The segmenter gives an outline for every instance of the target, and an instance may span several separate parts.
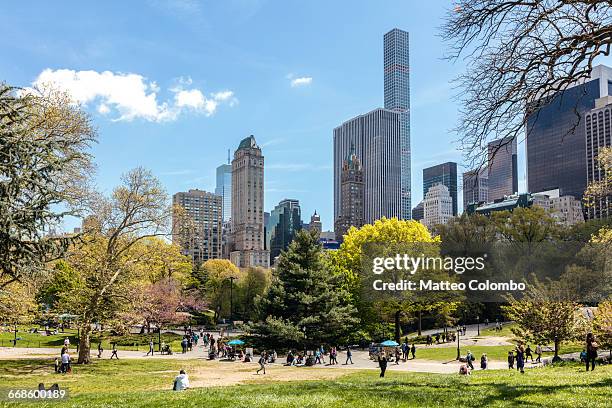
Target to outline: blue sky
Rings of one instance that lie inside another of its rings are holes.
[[[383,105],[382,35],[393,27],[410,31],[412,160],[413,207],[422,197],[422,168],[446,161],[462,161],[450,130],[455,124],[457,108],[449,82],[463,67],[442,59],[446,48],[438,36],[441,19],[450,1],[267,1],[263,0],[187,1],[152,0],[139,2],[7,2],[0,6],[3,22],[0,26],[0,80],[23,87],[45,80],[58,81],[78,93],[99,131],[99,143],[93,148],[98,167],[97,182],[101,190],[109,192],[123,172],[140,165],[151,169],[161,179],[170,194],[196,187],[214,192],[215,168],[226,160],[228,149],[234,150],[242,138],[254,133],[266,159],[264,208],[268,211],[283,198],[299,198],[305,222],[315,209],[321,214],[325,229],[332,229],[333,208],[332,129],[347,119]],[[523,185],[524,173],[521,156],[519,177]]]

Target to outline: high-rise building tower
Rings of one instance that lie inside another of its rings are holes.
[[[590,78],[552,96],[547,104],[538,109],[527,110],[526,139],[527,184],[529,192],[538,192],[559,189],[560,196],[571,195],[581,201],[588,180],[585,159],[587,155],[585,139],[585,114],[595,107],[596,99],[612,95],[612,68],[600,65],[593,68]]]
[[[610,176],[605,174],[605,170],[600,165],[597,159],[601,148],[612,147],[612,95],[595,101],[595,108],[587,112],[585,123],[586,145],[586,170],[588,183],[597,182],[604,180]],[[586,208],[587,218],[592,219],[607,218],[612,216],[612,196],[608,195],[597,198],[592,206]]]
[[[315,209],[314,213],[311,217],[310,222],[307,227],[309,231],[315,231],[320,235],[322,231],[322,223],[319,215]]]
[[[179,192],[173,195],[173,205],[182,207],[186,214],[181,217],[173,217],[173,232],[172,241],[180,246],[182,254],[190,256],[196,265],[211,259],[222,258],[222,200],[221,196],[200,190],[194,189],[185,192]]]
[[[402,218],[407,219],[411,218],[411,154],[410,131],[410,81],[409,46],[409,32],[395,28],[384,35],[384,108],[400,113],[400,135],[401,179]]]
[[[431,187],[437,184],[442,184],[447,187],[453,201],[452,205],[453,211],[453,215],[457,215],[458,211],[457,182],[457,163],[453,162],[448,162],[431,167],[423,169],[423,196],[424,198]]]
[[[516,138],[506,138],[493,141],[488,144],[488,199],[492,201],[512,195],[518,192],[517,144]]]
[[[271,263],[275,263],[276,258],[281,254],[281,251],[286,250],[295,237],[298,231],[302,229],[301,210],[299,201],[294,199],[284,199],[271,211],[269,219],[266,225],[266,239],[270,253]]]
[[[431,187],[430,187],[424,199],[424,216],[422,223],[429,228],[441,224],[445,224],[453,217],[452,198],[447,187],[442,184],[437,184]]]
[[[251,135],[241,141],[232,161],[232,209],[230,246],[231,244],[230,260],[236,265],[240,267],[260,266],[269,268],[269,252],[264,247],[264,159],[261,149],[256,143],[255,138]]]
[[[228,222],[231,217],[231,201],[232,187],[231,189],[232,181],[232,168],[231,164],[223,164],[218,166],[216,170],[216,183],[215,194],[216,194],[222,197],[223,211],[223,221]]]
[[[463,173],[463,210],[466,211],[469,204],[475,203],[488,202],[488,170],[486,167],[479,170],[473,170]]]
[[[334,129],[334,224],[342,213],[342,209],[345,205],[342,190],[342,177],[345,160],[354,155],[358,160],[363,172],[363,223],[371,223],[383,217],[389,218],[393,217],[402,218],[401,183],[401,155],[398,147],[400,143],[400,113],[379,108],[368,113],[351,119]]]
[[[336,218],[334,227],[336,240],[342,243],[343,237],[351,226],[360,227],[364,224],[364,203],[365,199],[364,178],[364,173],[359,159],[353,146],[343,162],[342,167],[340,196],[341,206],[339,214]]]

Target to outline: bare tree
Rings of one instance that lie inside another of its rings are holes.
[[[598,57],[609,55],[612,42],[612,0],[458,0],[454,8],[448,11],[442,30],[442,37],[451,44],[450,60],[463,58],[467,64],[465,72],[456,79],[460,93],[458,98],[462,105],[457,129],[462,149],[472,165],[481,165],[485,160],[487,141],[506,138],[508,144],[524,132],[527,119],[526,112],[535,110],[549,103],[552,96],[589,78]],[[577,114],[575,126],[579,126],[580,119]]]
[[[67,303],[70,310],[77,313],[81,332],[78,363],[90,363],[90,339],[91,325],[96,322],[112,318],[130,304],[132,299],[131,284],[134,278],[139,272],[138,266],[147,255],[146,251],[135,250],[137,245],[148,237],[165,236],[170,233],[170,221],[172,213],[167,194],[158,179],[153,176],[151,172],[142,168],[137,168],[122,176],[122,185],[116,187],[109,198],[99,196],[91,201],[91,214],[84,224],[86,229],[83,245],[76,247],[69,257],[70,262],[82,277],[82,281],[87,283],[68,296]]]

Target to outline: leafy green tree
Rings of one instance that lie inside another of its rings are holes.
[[[197,287],[202,296],[207,302],[209,306],[214,312],[214,317],[215,323],[220,317],[225,317],[229,318],[231,313],[230,309],[231,303],[230,295],[234,296],[234,300],[238,300],[238,291],[237,284],[243,280],[246,274],[230,261],[226,259],[213,259],[205,262],[194,270],[192,276],[193,282],[192,286]],[[234,286],[230,290],[230,284]]]
[[[96,138],[96,133],[85,113],[72,103],[66,94],[52,90],[24,92],[0,83],[0,288],[25,277],[32,277],[46,271],[46,263],[61,258],[72,241],[71,237],[52,234],[53,230],[66,216],[80,216],[89,178],[93,168],[89,148]]]
[[[266,316],[265,321],[256,323],[248,328],[254,341],[271,346],[294,347],[300,345],[312,347],[321,343],[333,344],[346,338],[359,320],[355,316],[355,309],[348,301],[348,295],[340,285],[340,280],[338,276],[331,274],[324,261],[323,250],[315,234],[301,230],[286,251],[282,253],[270,288],[266,296],[261,299],[260,304],[262,316]]]
[[[610,351],[610,355],[612,358],[612,300],[606,300],[599,304],[593,320],[593,332],[602,348],[608,348]]]
[[[537,281],[528,285],[522,299],[510,298],[508,305],[502,307],[508,319],[517,323],[512,330],[517,337],[526,341],[532,341],[539,344],[554,344],[555,358],[558,358],[561,343],[574,340],[581,331],[579,312],[580,305],[573,301],[560,296],[555,285],[545,284]]]

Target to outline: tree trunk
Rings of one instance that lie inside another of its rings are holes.
[[[418,336],[421,336],[422,332],[422,312],[420,309],[418,312]]]
[[[79,345],[78,364],[89,364],[91,361],[90,350],[91,346],[90,341],[90,335],[91,327],[88,323],[81,328]]]
[[[394,317],[395,319],[395,340],[397,343],[401,343],[400,342],[401,329],[400,324],[401,310],[397,310]]]
[[[560,343],[558,339],[555,339],[554,344],[554,359],[558,359],[559,349],[559,343]]]

